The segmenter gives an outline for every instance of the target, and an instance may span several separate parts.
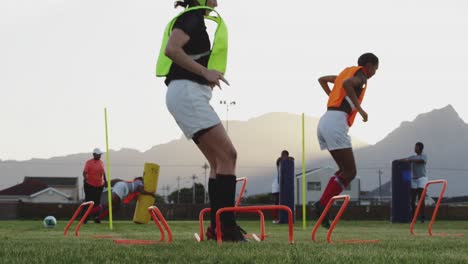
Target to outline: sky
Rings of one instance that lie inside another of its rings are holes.
[[[219,11],[228,25],[230,42],[227,78],[232,85],[214,91],[212,104],[222,119],[226,119],[226,106],[219,104],[220,100],[236,101],[236,106],[229,108],[229,119],[246,120],[271,112],[304,113],[309,116],[320,117],[326,109],[326,96],[316,81],[322,75],[338,74],[345,67],[355,65],[358,57],[365,52],[374,52],[380,58],[380,67],[376,75],[370,80],[363,107],[369,115],[368,123],[357,121],[351,130],[351,134],[371,144],[378,142],[404,121],[412,121],[418,114],[452,104],[463,119],[468,121],[468,107],[465,94],[468,48],[468,2],[461,0],[405,0],[377,1],[373,0],[279,1],[218,0]],[[111,149],[130,148],[144,151],[156,145],[180,138],[182,134],[167,110],[165,104],[166,87],[162,79],[155,77],[154,70],[164,28],[168,21],[180,11],[173,8],[173,1],[165,0],[1,0],[0,5],[0,160],[26,160],[32,158],[46,158],[74,153],[91,152],[95,146],[105,149],[104,108],[107,107],[109,116],[109,141]]]

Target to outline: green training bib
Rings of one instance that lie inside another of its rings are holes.
[[[186,13],[191,11],[203,9],[209,10],[216,13],[217,16],[206,16],[204,17],[217,23],[217,27],[214,38],[213,46],[210,55],[207,68],[211,70],[215,70],[224,74],[226,71],[228,47],[228,36],[227,27],[224,21],[216,10],[210,7],[204,6],[196,6],[185,10],[170,21],[165,30],[161,47],[156,67],[156,77],[162,77],[167,76],[173,63],[171,59],[164,54],[170,35],[177,18]]]

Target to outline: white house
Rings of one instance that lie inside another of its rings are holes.
[[[42,203],[68,203],[72,200],[70,196],[54,188],[50,187],[47,188],[40,191],[30,195],[27,199],[23,199],[23,202]]]
[[[69,196],[72,200],[77,201],[79,200],[79,195],[80,191],[78,181],[78,177],[36,177],[26,176],[23,181],[34,180],[40,181],[42,182],[49,187],[53,188],[58,191]]]
[[[24,181],[21,183],[0,191],[0,201],[9,202],[14,201],[12,202],[19,201],[33,203],[68,203],[76,201],[72,195],[77,195],[76,187],[71,184],[73,181],[77,185],[77,178],[73,180],[64,180],[70,182],[68,189],[60,178],[56,184],[50,184],[60,187],[53,187],[48,185],[46,180],[43,179],[46,177],[25,177]]]
[[[312,204],[319,200],[323,192],[326,187],[331,176],[333,176],[337,169],[326,167],[322,168],[318,168],[306,171],[305,177],[306,179],[306,204]],[[346,189],[342,193],[342,195],[350,195],[351,201],[359,201],[360,187],[360,180],[357,176]],[[295,193],[295,204],[297,205],[302,204],[302,173],[296,174]]]

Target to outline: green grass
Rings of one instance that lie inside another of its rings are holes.
[[[0,221],[0,263],[165,263],[321,263],[449,263],[468,263],[468,221],[439,221],[434,226],[434,231],[450,233],[464,233],[466,237],[429,237],[423,233],[428,224],[418,224],[416,231],[422,235],[416,237],[409,235],[409,224],[392,224],[381,221],[363,222],[341,221],[336,228],[333,236],[335,240],[350,239],[379,239],[381,243],[356,245],[350,244],[328,244],[324,241],[326,234],[322,228],[318,235],[321,242],[315,243],[309,240],[313,222],[309,222],[307,230],[303,231],[299,222],[295,228],[295,245],[287,244],[287,226],[267,223],[266,231],[268,235],[266,241],[259,243],[253,241],[249,243],[225,243],[220,246],[213,242],[196,243],[192,234],[198,231],[198,222],[177,221],[169,223],[174,234],[174,241],[170,244],[138,245],[115,245],[111,239],[93,239],[91,235],[100,235],[111,234],[115,237],[137,239],[159,239],[159,233],[153,224],[138,225],[128,222],[115,222],[113,232],[108,231],[107,223],[99,225],[92,223],[82,227],[79,238],[74,237],[72,229],[68,238],[63,236],[64,221],[60,221],[58,227],[51,229],[44,228],[41,221]],[[239,222],[247,231],[258,233],[258,222],[250,221]]]

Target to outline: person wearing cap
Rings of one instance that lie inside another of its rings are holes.
[[[103,189],[106,184],[104,165],[101,159],[102,151],[98,148],[93,149],[93,158],[87,161],[84,166],[83,175],[84,185],[85,201],[93,201],[95,206],[99,206]]]

